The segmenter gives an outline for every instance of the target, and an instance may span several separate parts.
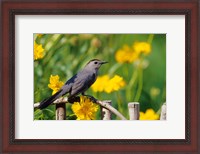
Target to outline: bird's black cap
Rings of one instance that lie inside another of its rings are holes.
[[[100,64],[104,64],[109,62],[98,60],[100,59],[93,59],[89,61],[86,65],[93,61],[98,61],[102,63]]]

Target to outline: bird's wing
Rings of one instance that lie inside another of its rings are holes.
[[[77,76],[74,80],[74,82],[71,89],[70,96],[72,97],[79,94],[84,92],[93,84],[96,79],[96,78],[95,74],[88,73],[86,72],[87,73],[82,72],[81,74],[77,74]]]
[[[77,74],[76,74],[72,77],[61,87],[63,95],[65,95],[67,93],[71,93],[72,87],[77,77]]]

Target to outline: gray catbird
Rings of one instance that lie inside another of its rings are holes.
[[[107,63],[107,62],[96,59],[92,59],[94,60],[90,60],[83,69],[71,78],[62,86],[60,90],[50,97],[46,99],[41,102],[38,108],[41,109],[45,108],[55,101],[55,100],[64,95],[68,93],[69,93],[68,99],[73,97],[81,93],[83,96],[84,94],[84,93],[96,80],[98,73],[98,71],[101,65]]]

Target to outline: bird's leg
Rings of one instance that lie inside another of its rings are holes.
[[[80,97],[73,96],[75,97],[70,97],[68,98],[68,102],[72,104],[75,102],[80,102]]]
[[[82,94],[82,95],[88,97],[91,101],[96,102],[97,100],[97,99],[90,95],[86,95],[83,91]]]

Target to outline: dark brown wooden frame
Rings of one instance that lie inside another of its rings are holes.
[[[198,71],[199,67],[198,60],[198,44],[199,40],[198,36],[199,30],[199,0],[164,0],[151,0],[142,2],[134,0],[115,0],[107,2],[108,1],[92,1],[88,2],[84,1],[68,1],[68,2],[60,0],[54,1],[49,0],[27,1],[20,0],[16,1],[12,0],[8,1],[4,1],[0,2],[2,16],[1,21],[2,25],[1,34],[1,48],[0,53],[1,63],[0,67],[1,75],[0,82],[2,86],[0,96],[1,100],[0,107],[0,131],[1,129],[0,137],[1,139],[0,152],[5,153],[12,152],[47,152],[51,153],[60,152],[123,152],[132,152],[136,153],[142,152],[159,153],[163,152],[192,153],[200,153],[200,131],[198,127],[200,128],[200,108],[198,96],[199,88],[198,77]],[[186,37],[185,41],[186,45],[185,57],[186,62],[185,66],[186,100],[186,117],[185,121],[186,127],[185,139],[170,139],[156,140],[151,139],[135,140],[137,139],[130,140],[126,139],[114,140],[93,140],[68,140],[53,140],[15,139],[15,90],[15,15],[36,15],[68,14],[109,15],[123,15],[127,14],[132,15],[138,14],[145,15],[179,15],[177,14],[185,15],[186,19],[186,32],[185,30]]]

